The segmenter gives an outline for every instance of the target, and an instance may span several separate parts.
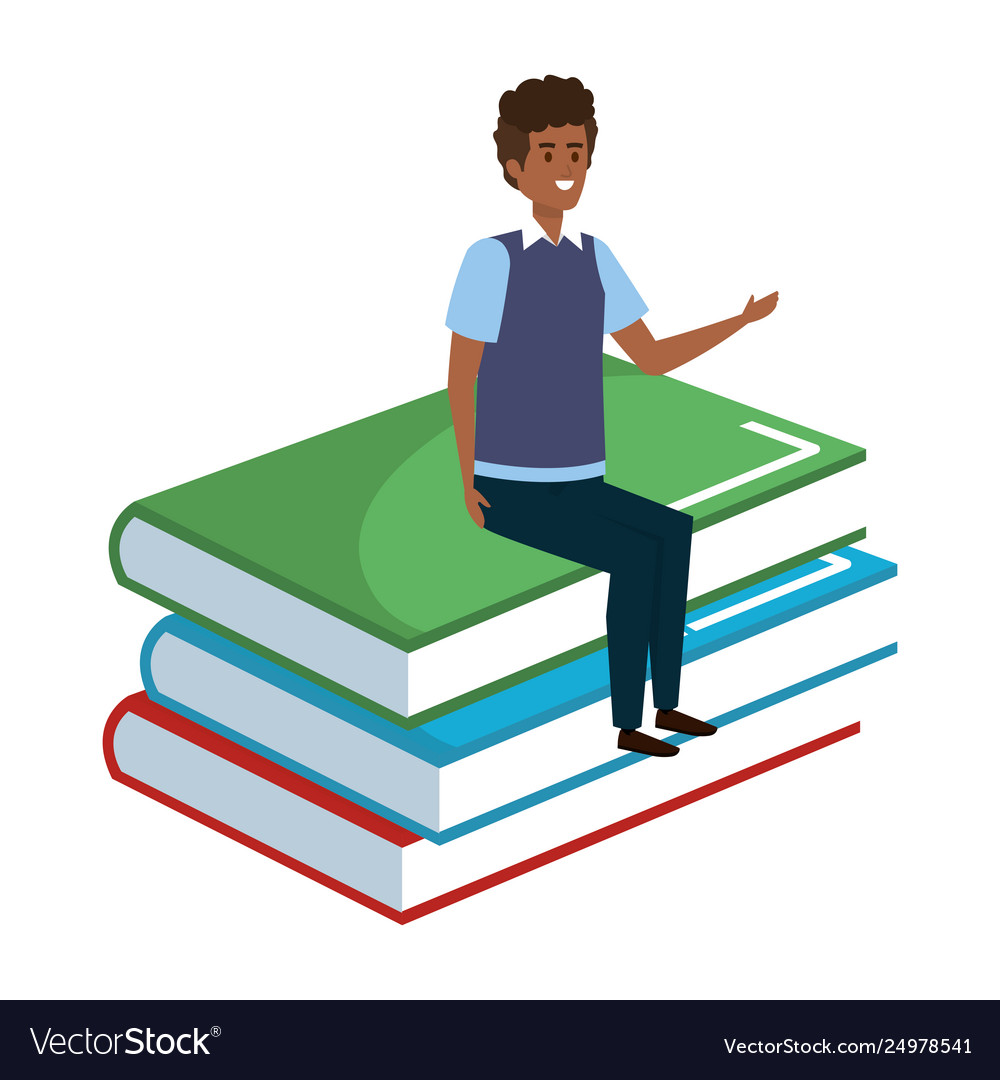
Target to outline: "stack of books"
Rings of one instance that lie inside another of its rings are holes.
[[[114,779],[399,922],[406,922],[858,732],[857,721],[835,726],[800,696],[895,653],[891,598],[896,566],[852,545],[865,537],[863,449],[672,379],[647,377],[622,360],[604,358],[608,481],[684,511],[695,517],[680,708],[721,728],[710,740],[671,735],[684,752],[666,761],[617,750],[611,719],[604,619],[608,576],[477,529],[465,513],[447,396],[434,394],[143,499],[127,508],[113,528],[109,553],[118,582],[174,612],[153,627],[141,650],[142,691],[119,703],[105,726],[105,757]]]

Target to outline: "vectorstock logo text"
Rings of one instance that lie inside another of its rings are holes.
[[[108,1055],[127,1054],[171,1055],[175,1052],[184,1055],[211,1054],[205,1042],[209,1035],[216,1036],[222,1033],[216,1026],[202,1034],[197,1027],[193,1032],[186,1032],[176,1036],[165,1033],[158,1034],[147,1028],[132,1027],[123,1032],[94,1034],[88,1029],[68,1035],[53,1031],[49,1027],[41,1039],[32,1026],[30,1033],[38,1054]]]

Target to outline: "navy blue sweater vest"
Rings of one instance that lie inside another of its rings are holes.
[[[523,250],[520,231],[495,237],[508,251],[511,263],[498,341],[485,345],[478,376],[475,445],[475,460],[501,465],[535,468],[566,468],[601,462],[605,459],[602,374],[603,357],[604,292],[596,262],[593,236],[582,235],[583,251],[564,238],[557,247],[542,240]]]

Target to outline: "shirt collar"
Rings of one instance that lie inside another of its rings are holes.
[[[552,241],[535,219],[531,217],[521,231],[522,235],[523,248],[526,249],[542,239],[552,245]],[[560,240],[567,239],[581,250],[583,249],[581,234],[579,230],[565,228],[565,216],[564,214],[563,229],[560,236]]]

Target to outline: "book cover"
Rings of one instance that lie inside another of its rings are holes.
[[[113,779],[400,923],[406,923],[857,734],[861,727],[854,704],[863,698],[872,667],[896,650],[890,648],[862,656],[721,718],[723,727],[711,740],[687,740],[681,756],[668,762],[630,754],[620,767],[554,798],[439,846],[151,701],[142,692],[124,699],[111,714],[105,728],[103,752]],[[799,704],[804,693],[822,699],[823,708]]]
[[[608,698],[610,691],[606,649],[583,657],[408,731],[178,616],[169,616],[154,627],[143,646],[140,664],[144,688],[150,699],[297,773],[438,843],[567,788],[622,755],[613,745]],[[895,641],[890,589],[883,585],[895,576],[896,566],[858,549],[844,549],[692,613],[685,637],[682,707],[707,721],[830,667]]]
[[[110,537],[111,560],[118,582],[233,640],[388,715],[426,719],[557,663],[602,646],[600,583],[591,570],[476,529],[463,510],[447,396],[440,392],[133,503],[119,518]],[[864,536],[864,519],[844,478],[865,456],[860,448],[669,378],[644,377],[632,364],[607,357],[605,381],[609,481],[690,512],[695,520],[691,605],[699,606]],[[474,648],[477,666],[459,662],[446,648],[461,633],[490,625],[505,643],[519,640],[517,617],[529,604],[532,618],[549,617],[553,628],[551,649],[502,661],[492,641]],[[743,533],[727,527],[747,522]]]

